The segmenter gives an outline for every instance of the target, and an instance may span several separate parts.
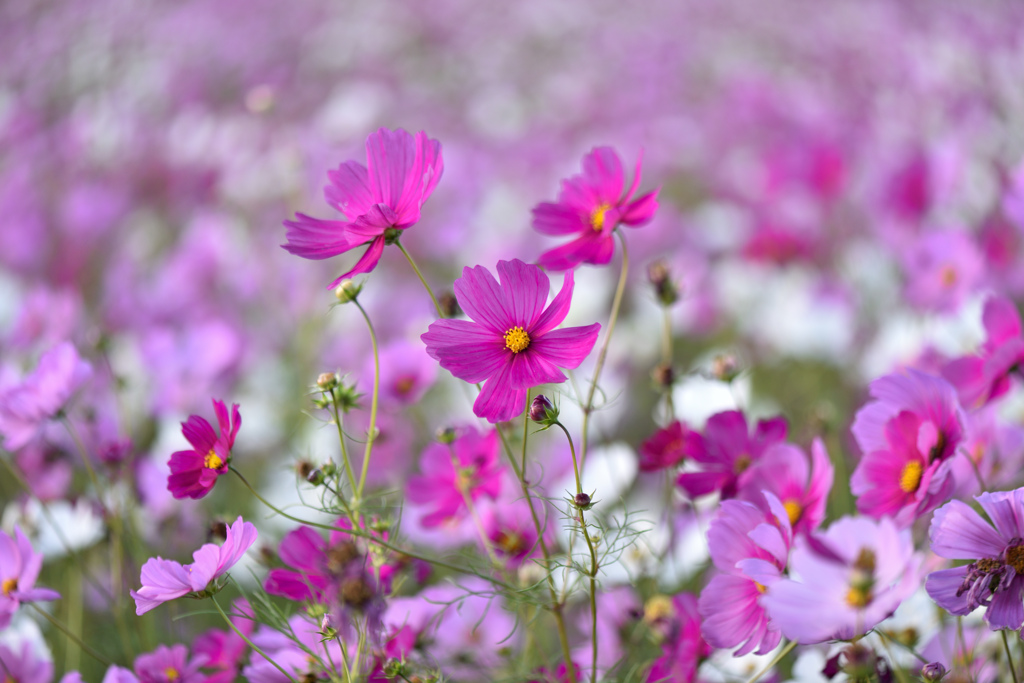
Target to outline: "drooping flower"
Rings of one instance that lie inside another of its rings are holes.
[[[712,416],[708,420],[702,435],[697,433],[692,443],[692,459],[702,467],[700,472],[683,472],[676,482],[692,499],[718,490],[723,498],[732,498],[750,476],[749,469],[764,453],[768,447],[785,439],[787,430],[786,422],[782,417],[759,421],[754,434],[749,433],[745,416],[739,411],[726,411]]]
[[[333,281],[328,288],[334,288],[343,280],[358,274],[370,272],[376,267],[386,244],[398,238],[401,232],[419,221],[421,207],[434,190],[443,172],[441,145],[421,131],[414,136],[406,131],[382,128],[369,136],[366,142],[367,166],[350,159],[328,174],[329,184],[324,188],[327,203],[344,215],[346,220],[321,220],[298,213],[295,221],[285,221],[288,243],[281,246],[291,253],[304,258],[318,260],[330,258],[367,244],[370,246],[353,268]]]
[[[876,399],[857,412],[852,431],[864,454],[851,478],[851,490],[857,498],[858,511],[875,517],[892,516],[902,526],[907,526],[948,499],[953,489],[950,460],[963,438],[965,419],[953,387],[944,379],[908,368],[904,374],[898,373],[885,376],[871,383],[871,395]]]
[[[993,296],[986,300],[982,316],[982,322],[986,332],[986,340],[977,354],[958,358],[948,363],[942,370],[943,376],[956,386],[962,403],[969,408],[979,407],[1005,394],[1010,389],[1010,376],[1024,364],[1024,338],[1020,316],[1014,304],[1006,298]]]
[[[659,430],[652,436],[642,443],[638,451],[639,455],[639,470],[649,472],[670,468],[678,465],[693,447],[691,443],[700,437],[682,422],[675,420],[668,426]]]
[[[205,683],[206,675],[201,672],[200,668],[205,662],[205,657],[199,656],[189,659],[188,648],[184,645],[178,644],[171,647],[160,645],[154,651],[138,656],[134,663],[134,670],[140,683]]]
[[[893,613],[902,601],[919,586],[920,557],[915,554],[909,530],[899,530],[890,517],[884,517],[877,522],[863,517],[844,517],[819,534],[798,537],[790,557],[789,576],[774,583],[761,599],[772,621],[787,638],[805,644],[848,639],[865,633]]]
[[[549,280],[539,267],[517,260],[499,261],[497,265],[501,285],[485,267],[464,268],[463,277],[455,281],[454,290],[460,306],[472,320],[436,320],[421,337],[429,354],[456,377],[471,383],[485,382],[474,404],[474,413],[493,423],[510,420],[524,411],[528,388],[542,384],[563,382],[566,378],[558,367],[575,369],[590,352],[596,340],[601,325],[554,329],[568,314],[574,283],[572,272],[566,273],[561,290],[548,306],[544,306],[549,290]]]
[[[708,532],[708,544],[712,560],[719,571],[701,593],[698,608],[703,619],[702,632],[708,643],[719,648],[737,648],[734,656],[742,656],[756,650],[756,654],[766,654],[777,646],[781,638],[780,630],[771,621],[760,599],[782,576],[787,564],[793,534],[787,509],[773,494],[764,493],[768,512],[747,501],[727,500],[722,502],[720,515],[712,522]]]
[[[542,233],[555,236],[578,234],[577,239],[542,254],[537,263],[549,270],[564,270],[573,268],[581,263],[606,264],[611,260],[614,250],[613,232],[620,224],[632,227],[638,227],[650,221],[658,207],[656,190],[633,200],[640,183],[642,155],[638,160],[634,182],[623,195],[625,182],[621,159],[611,147],[597,147],[584,157],[582,164],[583,173],[563,180],[558,203],[542,202],[533,209],[533,227]]]
[[[473,428],[464,428],[451,444],[433,443],[426,448],[421,456],[420,463],[421,476],[411,476],[407,488],[407,497],[413,503],[420,505],[433,505],[433,510],[419,521],[425,527],[436,527],[447,521],[468,516],[467,499],[474,501],[484,496],[494,500],[500,493],[503,468],[499,465],[498,436],[495,429],[484,434]]]
[[[770,492],[782,502],[794,533],[808,533],[815,530],[825,517],[827,500],[833,484],[834,470],[823,442],[816,438],[811,447],[811,464],[808,468],[808,458],[802,449],[792,444],[776,443],[769,447],[763,456],[751,470],[750,478],[739,493],[740,497],[756,504],[766,510],[764,491]]]
[[[142,585],[139,590],[129,592],[136,602],[138,616],[146,613],[164,602],[192,593],[201,593],[207,590],[215,580],[223,575],[236,564],[255,541],[258,534],[254,525],[239,518],[227,528],[226,539],[223,545],[205,544],[193,554],[193,563],[183,566],[176,562],[158,557],[149,559],[142,567],[140,580]]]
[[[13,615],[17,610],[21,602],[29,602],[43,600],[56,600],[61,596],[55,591],[44,588],[36,588],[35,583],[43,563],[43,555],[34,551],[28,539],[19,528],[15,527],[14,538],[0,531],[0,630],[8,626]]]
[[[0,434],[3,438],[3,447],[9,451],[16,451],[32,440],[45,422],[57,415],[78,388],[92,376],[92,367],[80,357],[74,346],[67,341],[42,354],[35,370],[20,380],[15,379],[10,371],[0,372]]]
[[[1024,623],[1024,523],[1021,513],[1024,508],[1024,487],[1013,491],[984,493],[974,497],[993,523],[985,522],[978,513],[961,501],[953,500],[936,511],[929,531],[932,551],[943,558],[973,561],[966,565],[933,572],[926,578],[925,587],[932,599],[951,613],[960,616],[968,614],[981,606],[987,607],[984,617],[993,630],[1004,628],[1018,630]]]
[[[192,450],[174,452],[168,462],[171,472],[168,478],[168,489],[176,499],[187,498],[198,499],[207,495],[212,489],[218,477],[227,473],[232,449],[241,421],[238,404],[233,404],[230,419],[224,402],[214,399],[213,404],[218,421],[219,435],[207,420],[197,415],[191,415],[182,425],[183,434],[192,446]]]

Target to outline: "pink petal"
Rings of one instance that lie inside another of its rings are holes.
[[[600,329],[600,323],[595,323],[589,326],[565,328],[552,331],[531,342],[529,351],[542,357],[551,363],[559,367],[571,369],[576,369],[590,353],[597,339]]]
[[[991,526],[983,520],[973,508],[958,500],[954,500],[935,511],[929,530],[932,551],[941,556],[950,559],[966,559],[995,558],[999,557],[1007,544]]]
[[[494,332],[503,335],[513,326],[511,314],[506,310],[503,291],[493,275],[483,266],[477,266],[473,268],[464,267],[463,276],[455,281],[453,288],[460,306],[471,319]]]
[[[383,252],[385,237],[382,235],[373,240],[370,246],[356,264],[354,268],[339,277],[328,286],[328,289],[332,289],[338,286],[343,280],[351,278],[353,275],[360,274],[372,271],[376,267]]]
[[[314,218],[298,212],[294,221],[284,221],[287,243],[281,246],[290,253],[307,259],[320,260],[335,256],[354,248],[358,243],[353,244],[348,233],[350,224],[344,221],[323,220]]]
[[[325,197],[328,203],[347,217],[350,221],[365,213],[375,202],[369,185],[367,168],[355,161],[345,161],[336,170],[328,172],[329,185],[324,188]]]
[[[543,310],[550,288],[549,280],[540,268],[517,259],[510,261],[499,261],[497,267],[506,311],[511,315],[511,324],[530,329]]]
[[[572,296],[574,288],[574,272],[570,270],[564,274],[561,289],[548,306],[534,322],[532,328],[527,330],[532,337],[538,338],[555,328],[564,320],[570,309]]]
[[[481,382],[489,378],[509,362],[510,352],[505,349],[504,338],[492,331],[470,321],[458,320],[438,320],[431,324],[421,338],[426,345],[427,354],[439,361],[442,368],[449,370],[455,377],[471,383]]]
[[[659,206],[657,199],[658,189],[631,202],[622,209],[619,219],[621,223],[631,227],[639,227],[649,222],[653,217]]]
[[[551,235],[566,235],[590,230],[591,226],[588,217],[576,208],[559,203],[542,202],[532,209],[533,219],[533,227],[541,233]]]
[[[204,455],[213,447],[217,439],[217,436],[209,422],[200,416],[194,415],[190,415],[186,422],[182,423],[182,433],[188,441],[199,454]]]
[[[538,264],[549,270],[565,270],[573,268],[581,263],[587,263],[602,265],[610,262],[614,251],[614,238],[601,232],[592,231],[566,244],[548,251],[541,255],[538,260]]]
[[[624,183],[624,174],[620,158],[611,147],[604,146],[595,148],[582,159],[583,176],[602,202],[613,206],[617,205],[622,194]]]
[[[543,384],[564,382],[566,378],[562,372],[543,356],[541,352],[534,349],[528,349],[512,356],[508,376],[509,385],[517,389],[528,389]]]
[[[514,389],[509,382],[511,364],[505,364],[499,372],[485,382],[482,389],[473,406],[474,413],[492,423],[496,423],[511,420],[525,410],[526,389]]]

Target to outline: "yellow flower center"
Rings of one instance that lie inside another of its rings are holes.
[[[171,667],[167,667],[163,672],[168,681],[175,681],[180,678],[180,674],[175,668]]]
[[[514,353],[519,353],[527,348],[530,343],[530,337],[520,326],[516,326],[506,331],[504,338],[506,348],[510,350]]]
[[[224,463],[222,459],[217,454],[214,449],[211,449],[206,455],[204,459],[204,467],[211,469],[218,469],[222,467]]]
[[[923,468],[919,461],[910,461],[904,467],[901,473],[899,483],[900,489],[906,493],[911,493],[916,491],[921,481]]]
[[[611,207],[607,204],[601,204],[593,211],[590,217],[590,223],[594,231],[602,231],[604,228],[606,214]]]
[[[673,617],[675,613],[675,609],[671,598],[662,594],[657,594],[648,600],[644,606],[644,620],[649,623],[665,618]]]
[[[848,591],[846,597],[847,604],[853,607],[861,609],[865,607],[872,601],[873,597],[871,589],[862,587],[851,587]]]
[[[736,460],[734,464],[734,474],[741,474],[752,464],[752,458],[746,454],[741,454]]]
[[[760,594],[764,594],[766,591],[766,587],[762,584],[756,581],[754,581],[755,586],[757,590]]]
[[[10,596],[13,591],[17,589],[18,585],[18,578],[9,578],[4,580],[0,586],[0,592],[2,592],[4,596]]]
[[[791,498],[786,500],[783,504],[791,525],[796,524],[802,516],[803,508],[799,501]]]
[[[1012,566],[1018,574],[1024,573],[1024,546],[1015,546],[1006,550],[1005,555],[1006,559],[1006,563]]]
[[[940,272],[940,279],[943,286],[948,288],[956,284],[958,278],[958,274],[954,267],[950,265],[945,265]]]
[[[513,531],[500,531],[495,541],[496,545],[505,555],[512,556],[518,555],[526,550],[525,544],[525,540],[521,534]]]

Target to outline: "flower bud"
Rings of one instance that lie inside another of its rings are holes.
[[[317,384],[318,388],[324,391],[329,391],[337,386],[338,380],[337,375],[332,372],[325,372],[318,375]]]
[[[208,526],[208,540],[212,541],[215,540],[224,541],[227,537],[227,526],[223,520],[215,520]]]
[[[453,443],[457,436],[455,429],[451,427],[444,427],[437,430],[435,437],[439,443],[448,445]]]
[[[529,415],[530,419],[539,424],[545,427],[549,427],[558,422],[559,411],[543,394],[539,394],[533,400],[530,408]]]
[[[582,492],[576,494],[574,498],[574,504],[578,507],[586,508],[591,505],[591,497],[587,494]]]
[[[351,279],[346,279],[339,284],[334,291],[335,296],[340,304],[344,304],[355,300],[363,287],[355,284]]]
[[[717,379],[724,382],[729,383],[738,376],[740,369],[738,361],[735,356],[728,354],[718,354],[712,361],[711,373]]]
[[[946,676],[948,672],[944,665],[938,662],[931,662],[922,667],[920,674],[924,681],[928,683],[936,683]]]
[[[315,467],[309,460],[300,460],[295,465],[296,474],[303,479],[308,479],[312,472],[314,471]]]
[[[664,261],[659,260],[652,263],[648,266],[647,273],[649,281],[655,289],[655,293],[660,303],[664,306],[668,307],[675,303],[679,298],[679,294],[677,286],[671,279],[669,270]]]
[[[309,472],[306,478],[308,482],[315,486],[319,486],[325,481],[325,477],[323,472],[318,468],[316,468]]]
[[[653,368],[651,375],[656,387],[660,390],[666,390],[672,387],[675,380],[675,373],[671,365],[672,364],[662,363]]]
[[[320,623],[320,632],[323,638],[322,642],[327,640],[334,639],[338,633],[334,624],[334,620],[329,612],[326,612],[323,616]]]
[[[455,296],[452,292],[445,291],[440,294],[438,298],[438,304],[444,317],[447,318],[454,318],[461,314],[461,309]]]

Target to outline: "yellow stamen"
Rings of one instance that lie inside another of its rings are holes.
[[[1018,574],[1024,573],[1024,546],[1015,546],[1005,550],[1006,563],[1013,567]]]
[[[519,353],[527,348],[530,343],[530,338],[526,332],[520,326],[515,326],[506,331],[504,338],[506,348],[510,350],[514,353]]]
[[[224,461],[217,454],[214,449],[211,449],[206,455],[204,459],[204,467],[211,469],[219,469],[224,465]]]
[[[791,498],[786,500],[783,504],[791,525],[796,524],[802,516],[803,508],[799,501]]]
[[[500,531],[495,540],[495,544],[505,555],[512,556],[520,554],[526,550],[525,544],[525,540],[522,535],[514,531]]]
[[[915,492],[920,484],[923,469],[922,464],[918,461],[914,460],[907,463],[902,470],[899,483],[900,489],[906,493],[910,493]]]
[[[164,671],[164,675],[168,681],[175,681],[180,678],[180,674],[175,668],[171,667],[167,667]]]
[[[754,581],[755,586],[757,590],[760,594],[764,594],[767,590],[765,586],[756,581]]]
[[[945,265],[940,272],[940,278],[942,285],[948,288],[956,284],[958,278],[958,274],[954,267],[950,265]]]
[[[644,606],[644,620],[649,623],[674,616],[675,610],[671,597],[661,594],[657,594],[649,599]]]
[[[847,604],[856,608],[864,608],[872,601],[873,597],[872,591],[868,588],[856,587],[851,587],[847,593],[846,600]]]
[[[604,229],[606,214],[611,207],[607,204],[601,204],[593,211],[590,217],[590,223],[593,230],[599,232]]]
[[[4,580],[0,586],[0,591],[5,596],[9,597],[13,591],[17,589],[18,585],[18,578],[9,578]]]

